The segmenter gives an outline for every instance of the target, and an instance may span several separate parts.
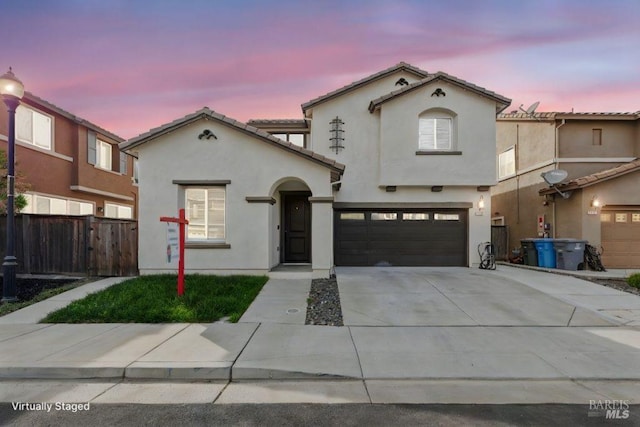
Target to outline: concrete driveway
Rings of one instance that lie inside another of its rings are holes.
[[[612,325],[594,312],[565,302],[546,293],[491,271],[467,268],[409,267],[396,268],[390,267],[341,267],[336,270],[341,300],[344,324],[348,326],[603,326]]]

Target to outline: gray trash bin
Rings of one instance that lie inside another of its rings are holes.
[[[538,267],[538,257],[537,250],[535,244],[536,239],[528,238],[530,239],[522,239],[521,242],[522,250],[524,265],[534,266]]]
[[[584,252],[587,241],[576,239],[554,239],[554,249],[556,253],[556,264],[558,269],[569,270],[575,271],[584,269]]]

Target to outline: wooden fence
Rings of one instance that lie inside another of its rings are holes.
[[[507,260],[509,255],[508,244],[508,230],[507,226],[491,225],[491,241],[494,246],[496,260]]]
[[[129,276],[138,274],[137,257],[138,238],[137,221],[87,216],[41,215],[20,214],[16,216],[16,255],[18,262],[18,273],[29,274],[61,274],[99,276]],[[3,259],[6,246],[6,217],[0,217],[0,254]]]

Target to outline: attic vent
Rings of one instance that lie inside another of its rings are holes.
[[[394,84],[397,86],[405,86],[409,85],[409,83],[405,78],[401,78]]]
[[[212,139],[217,139],[216,135],[210,130],[209,129],[205,129],[202,133],[198,135],[198,139],[202,140],[203,139],[209,139],[214,138]]]
[[[431,97],[436,96],[438,97],[443,96],[443,97],[447,95],[446,94],[441,88],[437,88],[431,95]]]
[[[330,130],[331,137],[329,138],[331,143],[330,149],[335,150],[336,154],[338,154],[340,149],[344,149],[344,144],[343,146],[344,139],[343,135],[344,131],[341,126],[345,124],[338,116],[330,122],[331,127]]]

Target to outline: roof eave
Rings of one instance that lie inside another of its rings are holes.
[[[549,187],[539,190],[539,195],[556,194],[556,189],[562,192],[575,190],[584,188],[624,176],[630,173],[640,171],[640,162],[636,161],[637,165],[626,169],[622,169],[618,172],[600,177],[596,177],[583,183],[571,182],[578,180],[584,180],[585,177],[578,178],[567,183],[553,187]],[[607,172],[606,170],[599,173]],[[625,165],[617,167],[621,168]]]
[[[125,141],[125,139],[93,123],[75,115],[37,96],[30,92],[26,91],[25,92],[23,99],[44,107],[78,124],[96,132],[117,142],[121,143]]]
[[[394,66],[380,72],[376,73],[331,92],[316,98],[301,105],[302,111],[305,117],[311,117],[307,112],[319,104],[323,103],[364,86],[368,84],[393,74],[399,71],[405,71],[415,75],[416,77],[425,78],[429,76],[429,73],[407,63],[402,62]]]
[[[438,80],[442,80],[461,88],[472,92],[480,96],[492,99],[496,102],[496,114],[498,114],[505,109],[511,104],[511,99],[506,98],[492,92],[484,91],[481,89],[472,85],[464,83],[442,72],[439,72],[404,88],[378,98],[370,102],[369,107],[370,114],[379,109],[383,103],[387,102],[396,98],[396,97],[404,95],[425,85],[432,83]]]
[[[246,134],[254,138],[258,138],[279,148],[284,149],[291,153],[328,168],[332,171],[341,174],[344,172],[345,166],[333,160],[327,158],[312,151],[281,140],[253,126],[251,126],[215,112],[205,107],[205,108],[183,118],[151,130],[150,131],[121,144],[120,149],[128,151],[197,121],[201,119],[210,120],[215,120],[221,124]]]

